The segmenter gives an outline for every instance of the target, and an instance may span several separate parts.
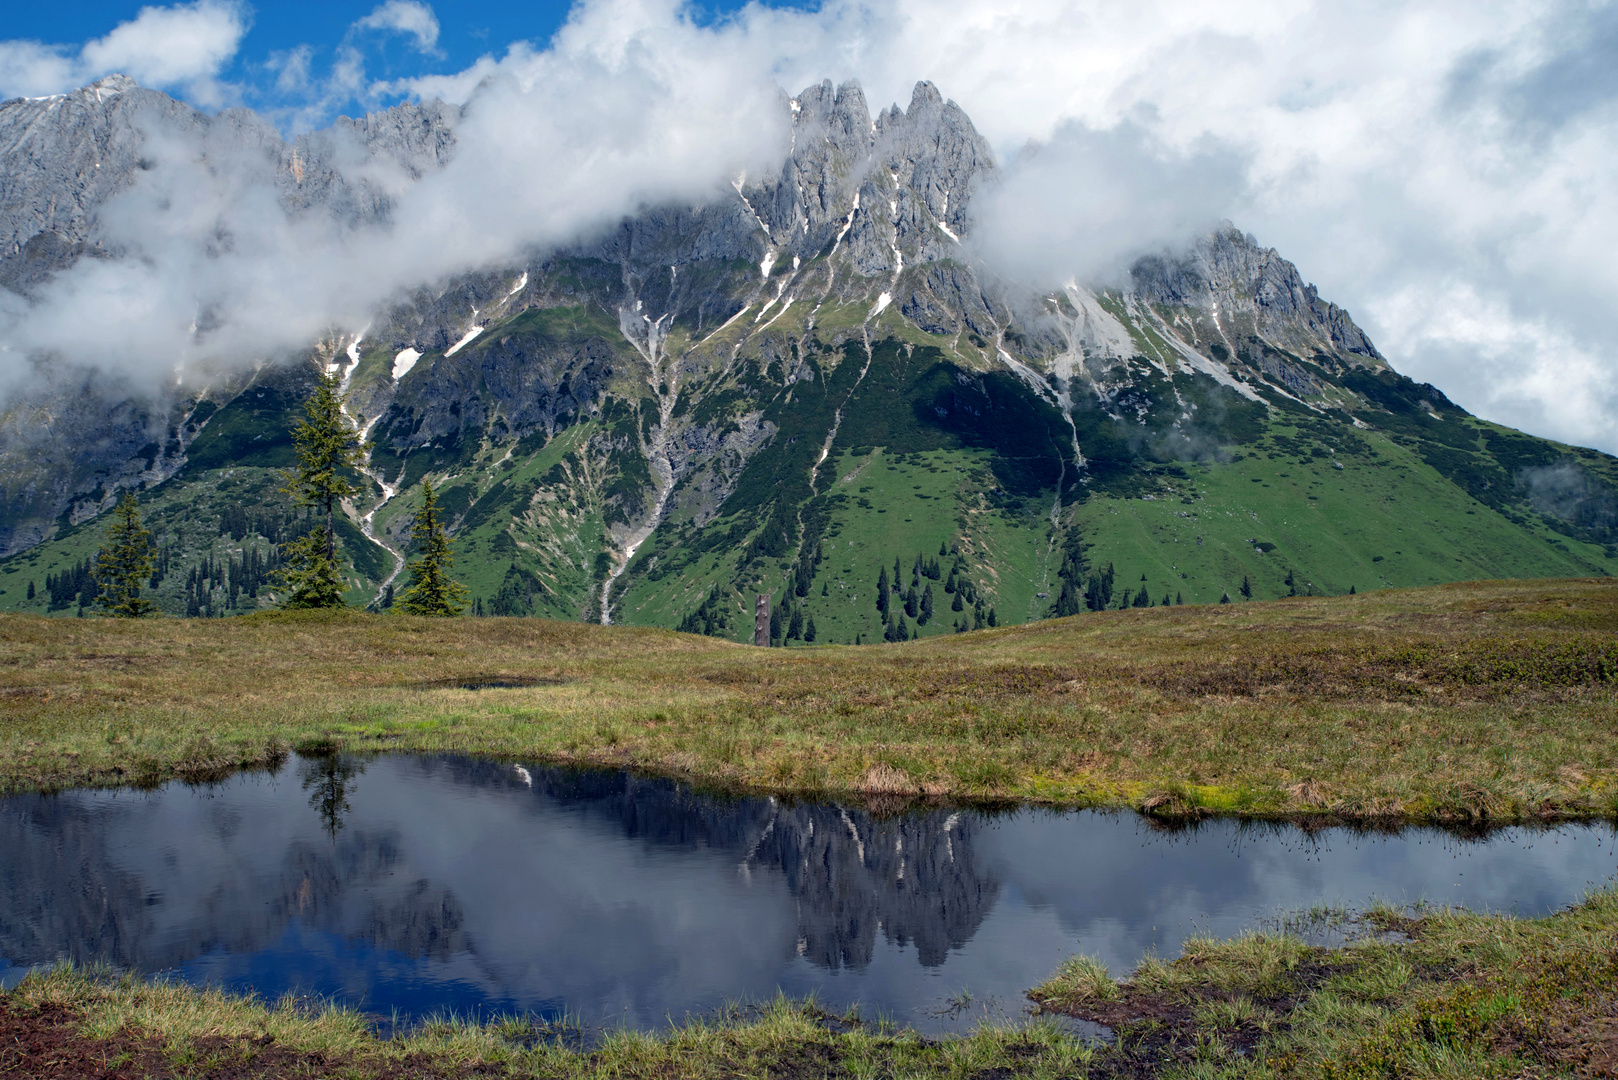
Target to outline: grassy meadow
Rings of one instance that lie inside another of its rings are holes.
[[[354,613],[262,613],[225,620],[109,620],[0,615],[0,785],[7,791],[204,779],[276,761],[288,751],[429,751],[632,768],[721,787],[780,793],[1011,800],[1142,809],[1158,814],[1334,815],[1355,819],[1493,821],[1615,815],[1618,801],[1618,582],[1597,579],[1476,583],[1325,598],[1116,611],[888,646],[761,649],[659,630],[528,619],[425,620]]]
[[[525,619],[428,620],[349,613],[263,613],[230,619],[125,621],[0,615],[0,782],[5,790],[209,780],[299,751],[439,751],[638,768],[725,788],[863,799],[895,809],[911,798],[1020,800],[1134,808],[1165,816],[1225,813],[1472,822],[1618,815],[1618,582],[1591,579],[1476,583],[1338,597],[1116,611],[888,646],[759,649],[667,631]],[[1332,949],[1309,944],[1310,919],[1231,940],[1189,939],[1177,959],[1150,957],[1121,979],[1085,957],[1067,961],[1031,994],[1033,1013],[945,1040],[789,999],[736,1006],[651,1033],[615,1031],[591,1041],[524,1017],[431,1020],[385,1039],[362,1013],[304,998],[276,1002],[68,966],[33,972],[0,997],[0,1074],[71,1077],[330,1077],[931,1078],[1308,1078],[1603,1076],[1618,1071],[1618,1021],[1610,988],[1618,971],[1618,890],[1606,889],[1570,909],[1537,919],[1419,908],[1316,915],[1349,941]],[[1064,1016],[1106,1025],[1116,1037],[1103,1043],[1076,1035]]]

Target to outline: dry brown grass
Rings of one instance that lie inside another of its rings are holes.
[[[421,620],[350,613],[261,615],[229,620],[139,622],[0,616],[0,785],[16,789],[205,778],[274,760],[291,749],[454,751],[637,768],[755,790],[1012,798],[1146,808],[1170,815],[1218,812],[1489,820],[1613,814],[1618,804],[1618,586],[1606,580],[1486,583],[1273,603],[1113,612],[900,645],[763,650],[663,631],[517,619]]]

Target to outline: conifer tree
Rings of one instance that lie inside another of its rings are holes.
[[[295,506],[306,507],[323,517],[324,523],[284,547],[285,566],[280,576],[291,592],[284,606],[291,608],[327,608],[343,606],[342,587],[338,572],[334,517],[338,504],[357,490],[344,475],[344,470],[363,464],[363,445],[341,410],[340,377],[333,372],[321,375],[305,407],[306,418],[292,431],[293,441],[299,458],[297,468],[283,472],[283,492],[291,496]]]
[[[888,615],[891,589],[885,565],[881,570],[877,585],[877,611],[884,616]]]
[[[116,508],[104,545],[94,558],[93,575],[100,589],[96,601],[111,616],[137,618],[155,610],[155,604],[140,597],[141,589],[153,572],[154,551],[149,532],[142,525],[137,501],[132,493],[126,493]]]
[[[816,639],[817,633],[814,620],[811,615],[807,621],[803,636],[803,640],[807,643],[813,643]]]
[[[416,515],[411,536],[413,547],[421,556],[410,564],[411,583],[396,601],[397,608],[408,614],[424,616],[456,616],[464,609],[467,590],[448,576],[453,563],[453,555],[442,522],[436,508],[436,497],[430,480],[423,479],[423,505]]]
[[[1240,588],[1240,591],[1244,599],[1252,599],[1252,589],[1249,577],[1244,575]]]

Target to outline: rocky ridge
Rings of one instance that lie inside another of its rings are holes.
[[[0,419],[0,553],[21,553],[97,514],[126,486],[156,491],[220,465],[269,466],[301,387],[321,364],[343,372],[353,416],[372,441],[372,491],[351,510],[395,554],[409,528],[398,497],[430,474],[439,482],[469,558],[501,579],[487,587],[497,608],[611,619],[625,590],[643,596],[666,568],[725,539],[736,560],[702,572],[753,586],[770,558],[804,559],[851,454],[876,443],[983,449],[1007,463],[975,496],[987,506],[1042,506],[1018,525],[1050,534],[1034,557],[1047,584],[1078,501],[1178,460],[1224,461],[1271,418],[1289,413],[1353,428],[1389,424],[1408,407],[1440,424],[1459,413],[1440,393],[1399,378],[1346,312],[1321,298],[1289,261],[1228,224],[1179,251],[1140,259],[1125,290],[1095,290],[1073,281],[1037,294],[1000,282],[973,258],[972,198],[999,175],[992,151],[959,107],[922,82],[907,105],[871,112],[860,86],[825,82],[790,97],[791,148],[777,173],[736,179],[732,190],[702,205],[647,207],[595,238],[413,290],[359,328],[337,329],[301,356],[176,400],[143,402],[118,385],[62,368]],[[438,103],[399,106],[286,142],[251,112],[206,116],[117,76],[62,98],[1,103],[0,283],[23,298],[76,258],[117,256],[97,248],[96,211],[140,179],[142,138],[154,128],[257,170],[290,216],[324,214],[348,230],[385,226],[393,203],[356,160],[408,183],[438,169],[454,155],[458,111]],[[355,562],[355,589],[379,597],[385,579]],[[1602,528],[1600,483],[1577,512]],[[1490,461],[1486,485],[1511,486],[1510,466]],[[907,414],[940,433],[900,436]]]

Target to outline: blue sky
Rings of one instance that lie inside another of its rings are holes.
[[[376,93],[379,83],[464,72],[481,57],[503,55],[511,44],[522,41],[542,50],[568,17],[572,4],[563,0],[525,0],[515,3],[492,0],[368,0],[364,2],[233,2],[229,0],[196,0],[172,5],[172,9],[220,9],[234,14],[239,32],[233,50],[225,50],[206,80],[140,78],[204,108],[241,104],[275,113],[282,126],[305,127],[324,122],[337,112],[356,112],[401,98],[401,93]],[[6,45],[36,44],[47,54],[71,58],[85,46],[135,23],[159,5],[134,2],[13,5],[0,29],[0,67],[4,67]],[[365,85],[352,94],[332,93],[331,78],[350,48],[363,63]],[[692,21],[702,26],[723,19],[743,6],[738,0],[707,0],[686,7]],[[289,57],[304,56],[312,85],[293,90],[284,75]],[[0,86],[0,96],[48,92],[58,88],[50,77],[31,87],[13,77]],[[102,73],[81,67],[85,79]],[[377,15],[391,8],[393,17]]]

